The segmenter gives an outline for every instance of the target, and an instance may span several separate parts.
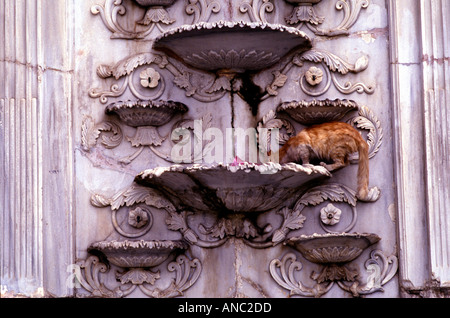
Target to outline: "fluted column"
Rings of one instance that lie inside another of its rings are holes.
[[[2,294],[34,296],[52,295],[65,296],[72,292],[63,284],[67,276],[66,267],[73,263],[72,224],[72,195],[71,114],[72,42],[70,18],[73,13],[72,1],[26,0],[0,0],[0,75],[0,162],[0,255],[0,277]]]
[[[395,118],[393,127],[395,152],[395,169],[397,185],[398,235],[401,292],[406,296],[440,297],[449,292],[443,289],[450,287],[450,218],[448,214],[450,206],[450,167],[449,163],[450,127],[449,101],[450,93],[449,53],[450,33],[450,3],[444,0],[389,0],[392,100]]]
[[[422,56],[424,103],[425,153],[425,161],[427,181],[427,197],[431,272],[432,286],[450,288],[450,180],[450,47],[450,3],[446,0],[434,0],[432,1],[421,1]]]

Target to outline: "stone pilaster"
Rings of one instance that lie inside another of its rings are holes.
[[[72,75],[71,56],[73,41],[70,21],[73,10],[71,1],[20,1],[1,0],[0,32],[2,40],[0,44],[0,114],[0,139],[1,181],[0,185],[1,271],[2,293],[41,296],[49,294],[64,296],[72,292],[64,284],[67,266],[73,263],[72,224],[72,197],[74,189],[72,185],[71,122],[71,91]]]

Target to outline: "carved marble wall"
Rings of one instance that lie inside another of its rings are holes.
[[[432,1],[432,5],[406,5],[404,1],[364,0],[280,1],[276,0],[108,0],[58,1],[58,5],[5,0],[0,3],[3,14],[0,33],[8,35],[0,53],[0,71],[8,75],[0,81],[2,157],[2,215],[1,283],[3,295],[99,297],[357,297],[445,296],[448,292],[448,241],[444,234],[449,224],[444,212],[448,204],[448,159],[446,120],[446,104],[448,93],[448,38],[446,19],[450,9],[444,1]],[[360,131],[369,146],[370,194],[364,201],[356,196],[358,154],[351,155],[349,167],[330,172],[316,161],[309,165],[291,164],[280,165],[268,154],[306,126],[329,121],[345,121]],[[400,48],[417,27],[413,16],[422,19],[421,39],[411,39],[410,55]],[[443,160],[435,160],[434,153],[440,153]],[[413,90],[403,86],[408,79]]]

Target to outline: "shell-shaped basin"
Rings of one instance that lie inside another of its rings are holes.
[[[338,99],[332,100],[327,99],[323,100],[299,101],[284,102],[277,107],[277,112],[286,112],[291,118],[300,123],[306,125],[316,124],[333,121],[337,121],[341,119],[349,112],[359,108],[355,101],[343,99],[345,100]]]
[[[291,246],[298,250],[308,260],[314,263],[325,264],[341,264],[350,262],[357,258],[365,249],[381,240],[379,236],[375,234],[361,233],[328,233],[326,234],[315,234],[307,236],[303,235],[299,237],[294,237],[287,240],[286,244]]]
[[[105,110],[106,114],[117,114],[123,122],[132,127],[149,126],[161,126],[167,123],[177,114],[182,114],[188,112],[188,107],[184,104],[180,102],[160,100],[159,101],[147,100],[135,100],[137,101],[116,102],[107,106]]]
[[[92,244],[87,250],[91,253],[95,254],[102,253],[110,263],[123,268],[148,268],[157,266],[167,260],[172,253],[180,250],[184,250],[188,248],[188,244],[183,241],[146,241],[142,240],[138,241],[103,241]]]
[[[190,66],[200,70],[211,71],[225,70],[238,73],[248,71],[258,71],[272,66],[292,50],[305,51],[311,48],[311,41],[305,33],[294,28],[281,25],[258,22],[237,22],[219,21],[210,23],[203,22],[192,25],[184,25],[166,32],[156,38],[152,48],[163,51]]]
[[[294,195],[301,195],[309,182],[319,178],[325,178],[332,175],[322,166],[314,166],[306,167],[292,163],[283,165],[272,163],[261,164],[243,163],[238,165],[228,164],[219,164],[210,166],[196,165],[188,167],[177,165],[146,170],[136,176],[135,180],[138,184],[156,188],[164,193],[173,203],[181,208],[186,208],[196,211],[207,211],[236,212],[244,213],[251,212],[261,212],[270,210],[282,205],[289,198]]]

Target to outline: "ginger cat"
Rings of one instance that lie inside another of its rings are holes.
[[[378,199],[380,193],[379,189],[375,187],[369,190],[368,186],[369,182],[369,168],[368,145],[357,130],[347,123],[339,122],[331,122],[316,125],[306,128],[296,135],[288,140],[279,152],[279,163],[295,162],[299,163],[301,161],[303,165],[309,164],[310,160],[315,158],[321,160],[320,164],[330,171],[332,171],[349,165],[348,156],[357,151],[359,152],[359,164],[357,176],[357,198],[362,201],[374,201]],[[328,164],[322,161],[329,162]]]

